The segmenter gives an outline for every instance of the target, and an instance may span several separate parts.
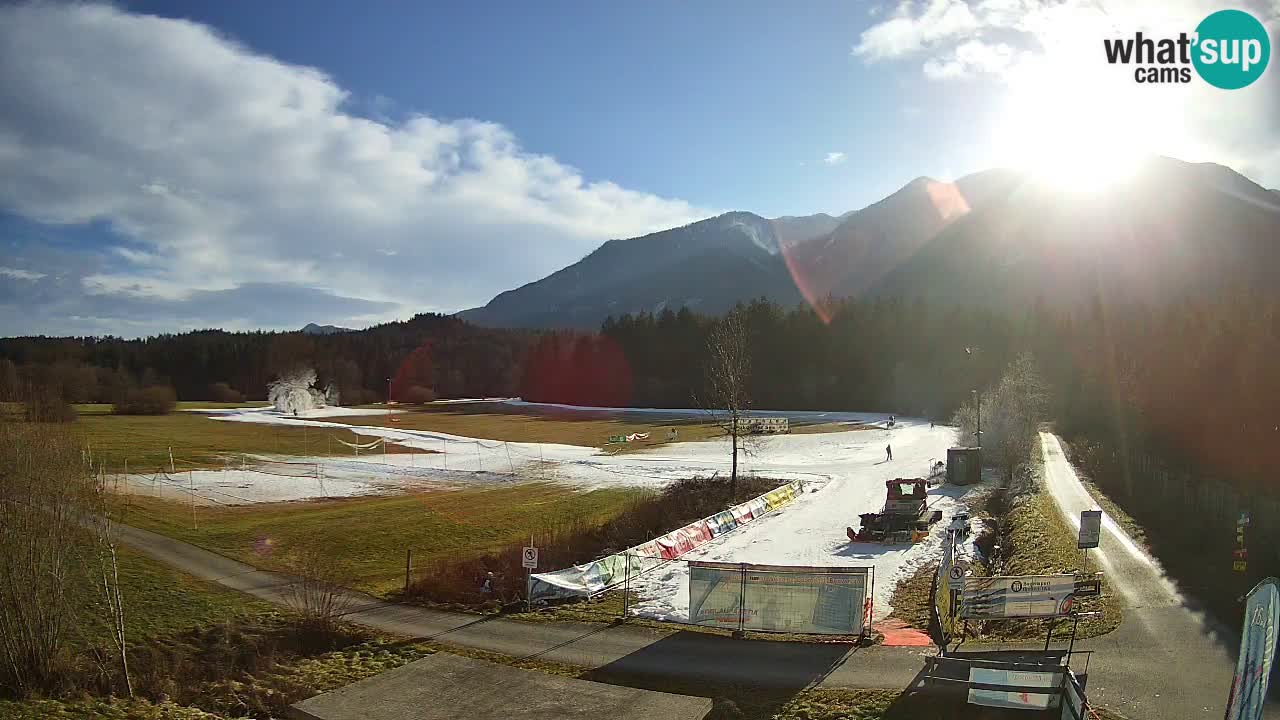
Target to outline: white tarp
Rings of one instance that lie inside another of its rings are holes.
[[[863,633],[871,569],[867,568],[805,567],[689,562],[689,619],[695,624],[735,629],[820,634],[856,635]]]
[[[960,614],[961,618],[977,618],[1053,617],[1067,614],[1071,609],[1074,599],[1074,576],[1070,574],[1056,575],[976,577],[964,577]]]
[[[967,701],[971,704],[992,707],[1022,709],[1045,709],[1058,706],[1059,694],[1056,689],[1060,687],[1062,682],[1061,674],[1053,672],[1019,671],[976,667],[970,667],[969,682],[1018,687],[1054,689],[1052,693],[1033,693],[1001,690],[969,689]]]

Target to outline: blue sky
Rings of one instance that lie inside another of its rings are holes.
[[[738,208],[772,216],[846,212],[874,202],[921,174],[945,180],[988,167],[1033,161],[1076,183],[1130,151],[1155,152],[1228,164],[1271,188],[1280,185],[1276,71],[1246,90],[1213,96],[1200,87],[1139,88],[1100,62],[1100,39],[1111,32],[1189,30],[1220,3],[1192,0],[1117,3],[1094,0],[896,0],[880,2],[433,3],[204,2],[93,4],[10,4],[0,7],[0,291],[0,334],[67,333],[136,335],[201,327],[290,328],[312,321],[351,325],[470,307],[573,262],[609,238],[635,236]],[[1246,0],[1245,5],[1274,30],[1280,0]]]

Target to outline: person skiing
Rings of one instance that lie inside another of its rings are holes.
[[[886,447],[886,462],[893,460],[891,445],[887,444]]]

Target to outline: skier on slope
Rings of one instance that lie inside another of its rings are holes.
[[[887,444],[886,447],[886,462],[893,460],[891,445]]]

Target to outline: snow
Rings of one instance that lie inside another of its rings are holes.
[[[217,420],[315,428],[317,444],[328,433],[348,441],[378,437],[424,453],[385,455],[378,451],[328,457],[257,459],[244,470],[215,471],[199,470],[174,480],[180,484],[195,484],[198,502],[234,504],[395,493],[424,488],[547,480],[586,489],[625,486],[662,487],[676,480],[697,475],[728,474],[731,462],[728,440],[670,443],[635,453],[609,454],[592,447],[545,443],[502,442],[438,432],[354,425],[315,418],[374,414],[366,409],[324,408],[340,414],[296,417],[262,409],[223,410],[210,414]],[[957,441],[954,428],[931,427],[928,421],[901,417],[893,428],[871,425],[886,419],[884,414],[799,412],[759,413],[861,425],[862,429],[825,433],[761,436],[756,451],[739,459],[742,472],[782,480],[804,480],[805,492],[793,502],[756,521],[707,543],[681,559],[792,565],[874,567],[874,615],[882,618],[889,612],[893,588],[922,564],[938,560],[944,529],[964,498],[982,488],[943,486],[929,490],[931,508],[943,511],[943,519],[923,542],[908,546],[849,542],[845,527],[858,525],[858,514],[882,508],[887,480],[927,476],[930,468]],[[638,596],[637,615],[684,622],[688,615],[688,575],[686,563],[672,562],[632,581]],[[698,410],[649,409],[638,412],[701,414]],[[160,490],[188,501],[187,489],[173,487]],[[145,493],[151,478],[140,478],[131,491]],[[892,444],[893,460],[885,461],[885,445]]]
[[[681,559],[765,564],[874,567],[874,615],[882,618],[891,610],[890,599],[894,587],[923,563],[937,561],[945,527],[960,504],[957,500],[980,489],[943,485],[929,490],[931,508],[943,511],[943,521],[935,525],[927,539],[914,545],[885,545],[877,543],[850,543],[845,527],[858,525],[858,514],[879,510],[885,500],[885,481],[901,477],[924,477],[931,460],[945,457],[946,448],[954,445],[955,431],[950,428],[929,428],[927,424],[903,421],[895,430],[787,436],[802,441],[812,469],[832,476],[828,483],[807,487],[804,496],[757,521],[684,555]],[[688,621],[688,572],[686,563],[670,563],[631,582],[640,598],[635,608],[636,614],[663,620]],[[894,461],[884,461],[886,441],[893,446]]]

